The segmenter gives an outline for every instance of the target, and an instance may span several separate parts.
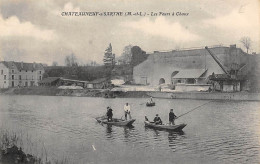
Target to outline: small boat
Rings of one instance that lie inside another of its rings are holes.
[[[130,126],[134,123],[136,119],[125,120],[121,119],[113,118],[113,121],[109,122],[108,123],[107,118],[103,117],[99,117],[95,119],[100,123],[106,124],[109,125],[124,126]]]
[[[148,107],[155,106],[155,102],[147,102],[146,105]]]
[[[144,122],[146,127],[154,128],[159,129],[165,130],[180,131],[188,124],[171,125],[159,125],[152,122],[146,121]]]

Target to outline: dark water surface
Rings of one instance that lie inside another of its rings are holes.
[[[23,141],[20,143],[24,147],[26,152],[35,154],[39,156],[46,156],[50,159],[69,159],[70,163],[163,163],[260,163],[260,103],[247,101],[213,101],[186,115],[177,120],[176,123],[185,123],[187,124],[182,133],[169,132],[150,129],[144,127],[144,116],[146,115],[151,119],[158,113],[165,123],[168,119],[169,108],[173,108],[176,115],[180,115],[190,110],[207,102],[203,100],[179,100],[155,99],[156,103],[156,107],[146,107],[143,103],[147,100],[142,98],[116,99],[91,98],[81,97],[23,96],[0,96],[0,128],[19,134]],[[98,124],[94,118],[105,114],[108,105],[113,108],[114,116],[120,118],[123,116],[123,105],[128,101],[132,108],[132,117],[137,119],[133,126],[129,128],[103,125]]]

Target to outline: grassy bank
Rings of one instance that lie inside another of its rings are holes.
[[[0,130],[0,163],[7,164],[16,164],[14,163],[23,164],[67,164],[69,163],[67,159],[66,158],[59,160],[61,159],[50,159],[44,146],[40,149],[42,151],[40,152],[36,150],[40,150],[38,149],[37,144],[32,143],[27,134],[26,142],[23,141],[21,136],[7,130]],[[24,146],[30,147],[31,153],[26,152]],[[32,154],[32,152],[36,153],[37,154]]]

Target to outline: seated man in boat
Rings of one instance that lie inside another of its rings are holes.
[[[112,110],[113,111],[110,107],[107,107],[108,111],[107,109],[107,120],[108,122],[112,121],[113,114]]]
[[[178,117],[173,113],[173,109],[170,109],[169,118],[169,124],[171,125],[175,125],[174,120]]]
[[[162,125],[162,121],[158,114],[156,114],[156,117],[154,119],[154,123],[160,125]]]
[[[145,121],[149,121],[146,115],[145,117]]]

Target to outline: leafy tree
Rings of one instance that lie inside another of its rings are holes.
[[[246,48],[248,54],[248,50],[252,47],[251,46],[252,41],[251,41],[250,37],[242,37],[240,40],[240,41],[245,48]]]
[[[115,54],[112,53],[112,47],[111,43],[110,43],[108,48],[105,50],[104,59],[103,58],[104,65],[110,66],[108,65],[114,66],[115,64]]]
[[[121,56],[121,60],[126,64],[127,64],[131,63],[132,59],[132,54],[131,50],[133,46],[131,45],[127,45],[129,46],[125,46],[123,50],[123,52]]]

